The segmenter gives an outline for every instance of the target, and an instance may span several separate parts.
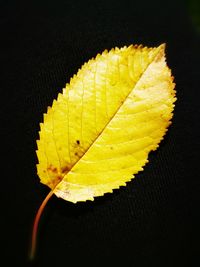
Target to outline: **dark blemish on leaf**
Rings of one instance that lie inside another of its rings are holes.
[[[113,147],[111,145],[110,149],[113,150]]]
[[[57,181],[61,181],[62,180],[62,176],[60,175],[59,175],[55,178],[57,178]]]
[[[75,156],[78,156],[78,154],[79,153],[75,152]]]
[[[80,143],[80,140],[76,140],[76,142],[79,146]]]
[[[55,173],[57,172],[57,168],[51,165],[48,167],[47,166],[47,170],[52,172]]]
[[[61,169],[62,173],[67,173],[65,172],[69,171],[69,168],[70,167],[66,166]]]

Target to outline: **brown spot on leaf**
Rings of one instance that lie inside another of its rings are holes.
[[[57,172],[57,168],[52,165],[49,165],[47,168],[47,170],[52,172],[55,173]]]
[[[60,175],[59,175],[55,178],[57,178],[57,182],[61,181],[62,180],[62,176]]]
[[[67,166],[63,167],[62,167],[61,171],[63,172],[61,173],[65,173],[69,171],[71,169]]]
[[[76,142],[79,146],[80,143],[80,140],[76,140]]]
[[[51,163],[47,168],[48,173],[50,178],[50,182],[49,180],[48,184],[50,188],[53,188],[62,180],[63,176],[60,172],[60,170],[58,170],[58,168],[54,166]]]

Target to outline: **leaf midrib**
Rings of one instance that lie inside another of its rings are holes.
[[[124,104],[126,100],[132,92],[139,82],[146,72],[149,67],[150,67],[152,63],[154,63],[156,58],[157,58],[163,48],[164,51],[165,44],[163,44],[159,46],[160,48],[153,58],[152,60],[147,66],[137,81],[134,86],[127,95],[124,99],[123,102],[121,102],[119,106],[111,117],[110,119],[105,125],[94,140],[93,140],[91,144],[85,151],[77,161],[72,165],[71,169],[66,172],[63,176],[62,180],[59,181],[52,190],[54,191],[56,188],[63,180],[66,176],[74,167],[74,166],[78,164],[80,160],[81,160],[94,144],[103,133],[104,131],[114,118]]]

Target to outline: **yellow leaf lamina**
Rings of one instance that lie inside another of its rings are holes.
[[[95,58],[86,63],[82,67],[66,86],[44,116],[43,122],[40,126],[37,155],[38,159],[37,169],[41,182],[51,188],[51,193],[68,201],[74,202],[92,200],[97,196],[101,196],[108,192],[125,185],[129,181],[139,172],[148,161],[148,153],[157,148],[171,122],[174,107],[175,97],[173,78],[165,60],[165,44],[155,48],[150,48],[139,46],[132,46],[113,49],[109,51],[105,50],[102,54],[98,54]]]
[[[41,125],[40,138],[37,152],[39,163],[37,167],[41,182],[49,186],[57,196],[72,202],[91,200],[96,196],[100,196],[126,183],[146,164],[149,151],[156,149],[170,123],[175,99],[174,85],[171,73],[165,62],[164,51],[164,44],[156,48],[150,48],[134,46],[113,49],[109,52],[105,51],[100,55],[86,63],[70,81],[52,106],[44,116],[44,121]]]

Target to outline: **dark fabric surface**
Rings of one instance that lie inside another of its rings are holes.
[[[6,259],[6,266],[27,266],[31,265],[40,266],[70,266],[73,259],[73,266],[107,266],[110,261],[112,265],[133,266],[195,266],[190,264],[199,253],[199,246],[194,244],[198,239],[199,188],[199,150],[200,146],[199,121],[200,77],[199,79],[200,39],[197,1],[103,1],[25,1],[1,1],[0,8],[0,58],[1,68],[0,77],[1,111],[1,141],[5,150],[1,164],[1,205],[1,257]],[[125,187],[97,199],[93,202],[80,203],[75,205],[54,197],[49,202],[41,219],[36,261],[30,265],[28,258],[32,224],[36,211],[50,189],[40,183],[36,173],[36,142],[42,115],[71,77],[83,63],[105,49],[137,43],[149,46],[156,46],[164,42],[167,44],[167,60],[175,78],[178,99],[176,105],[173,123],[157,151],[150,154],[150,162],[140,174]]]

